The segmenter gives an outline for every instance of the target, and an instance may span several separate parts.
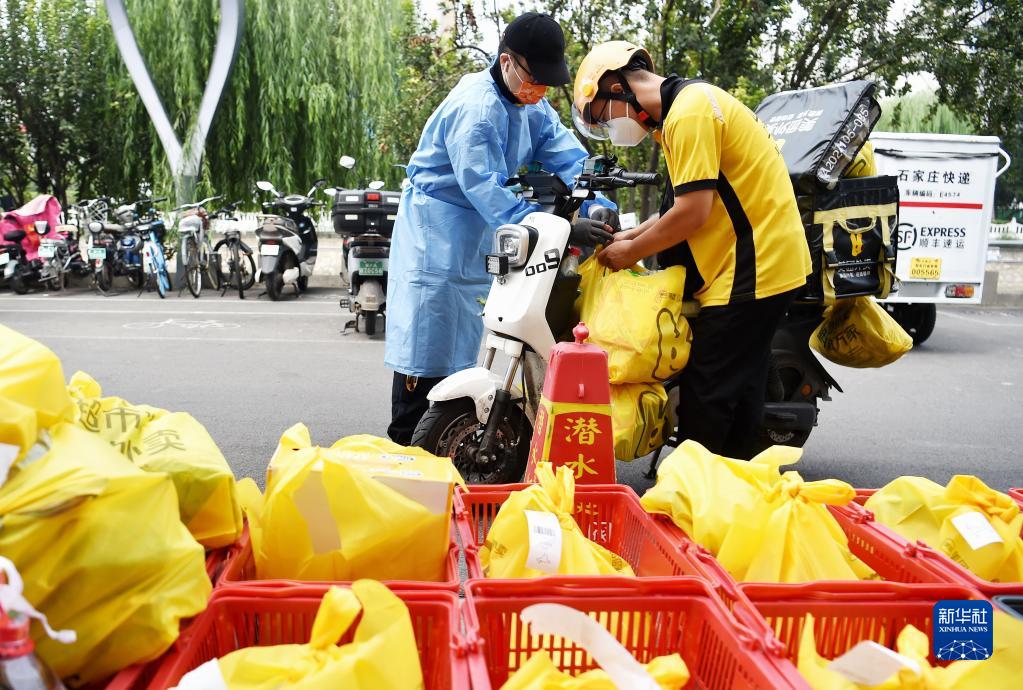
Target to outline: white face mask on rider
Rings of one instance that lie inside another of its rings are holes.
[[[606,124],[609,139],[612,145],[619,146],[632,147],[641,143],[650,132],[637,121],[630,117],[611,118]],[[630,105],[626,102],[626,115],[628,115]]]

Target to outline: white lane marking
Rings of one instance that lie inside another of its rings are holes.
[[[942,316],[948,316],[957,319],[986,326],[999,328],[1006,327],[1023,327],[1023,321],[1019,321],[1011,323],[1002,323],[990,321],[960,314],[947,310],[943,310],[940,312]],[[1009,315],[1005,312],[1000,312],[1001,315]]]
[[[136,322],[126,323],[122,325],[123,328],[133,330],[160,329],[166,326],[181,328],[187,330],[224,329],[233,329],[240,328],[240,324],[221,322],[214,319],[209,319],[197,321],[193,321],[181,319],[167,319],[163,321],[153,322]]]
[[[317,312],[262,312],[206,310],[181,310],[167,309],[166,313],[178,315],[217,315],[240,316],[326,316],[337,315],[342,316],[348,315],[352,313],[340,310]],[[0,308],[0,313],[9,314],[44,314],[48,313],[61,314],[137,314],[154,315],[154,309],[99,310],[75,309],[10,309]]]
[[[250,344],[267,343],[277,343],[293,345],[299,345],[309,343],[315,343],[337,345],[342,344],[375,345],[383,346],[384,341],[346,339],[339,335],[337,339],[313,339],[301,337],[295,338],[240,338],[206,337],[165,336],[103,335],[73,335],[61,334],[57,335],[22,333],[28,337],[44,341],[49,339],[58,340],[106,340],[129,341],[183,341],[206,342],[234,342]]]

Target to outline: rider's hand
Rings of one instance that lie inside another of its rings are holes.
[[[618,212],[605,206],[594,204],[589,211],[589,218],[599,221],[610,227],[613,233],[617,233],[621,231],[621,227]]]
[[[588,218],[578,218],[572,226],[570,236],[570,243],[577,246],[594,247],[603,244],[607,244],[612,240],[612,236],[603,222]]]
[[[606,247],[596,256],[599,263],[610,268],[615,271],[632,267],[641,257],[635,257],[633,247],[634,241],[630,239],[617,239]]]

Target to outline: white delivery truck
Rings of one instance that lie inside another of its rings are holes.
[[[874,150],[878,174],[897,176],[900,194],[896,272],[901,287],[885,301],[890,312],[913,337],[915,344],[923,343],[934,329],[937,303],[977,304],[981,302],[994,200],[995,180],[1009,167],[1010,159],[997,137],[935,134],[873,132],[870,137]]]

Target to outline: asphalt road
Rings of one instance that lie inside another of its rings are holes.
[[[130,292],[107,298],[79,289],[62,294],[18,296],[0,291],[0,322],[46,343],[62,358],[66,377],[81,368],[99,380],[106,393],[168,409],[189,411],[207,427],[239,476],[261,477],[281,432],[296,421],[308,424],[315,442],[328,445],[341,436],[363,433],[384,435],[389,417],[390,372],[383,366],[383,335],[340,334],[347,316],[338,310],[339,291],[323,289],[277,303],[253,296],[243,301],[208,291],[201,299],[172,296],[165,300]],[[943,483],[955,473],[975,473],[997,489],[1023,485],[1019,448],[1023,439],[1023,310],[940,309],[936,331],[929,341],[889,367],[878,370],[852,370],[825,363],[846,391],[823,403],[819,423],[797,468],[806,479],[840,478],[858,487],[876,487],[901,474],[917,474]],[[619,463],[619,478],[641,492],[651,483],[641,477],[646,462]]]

